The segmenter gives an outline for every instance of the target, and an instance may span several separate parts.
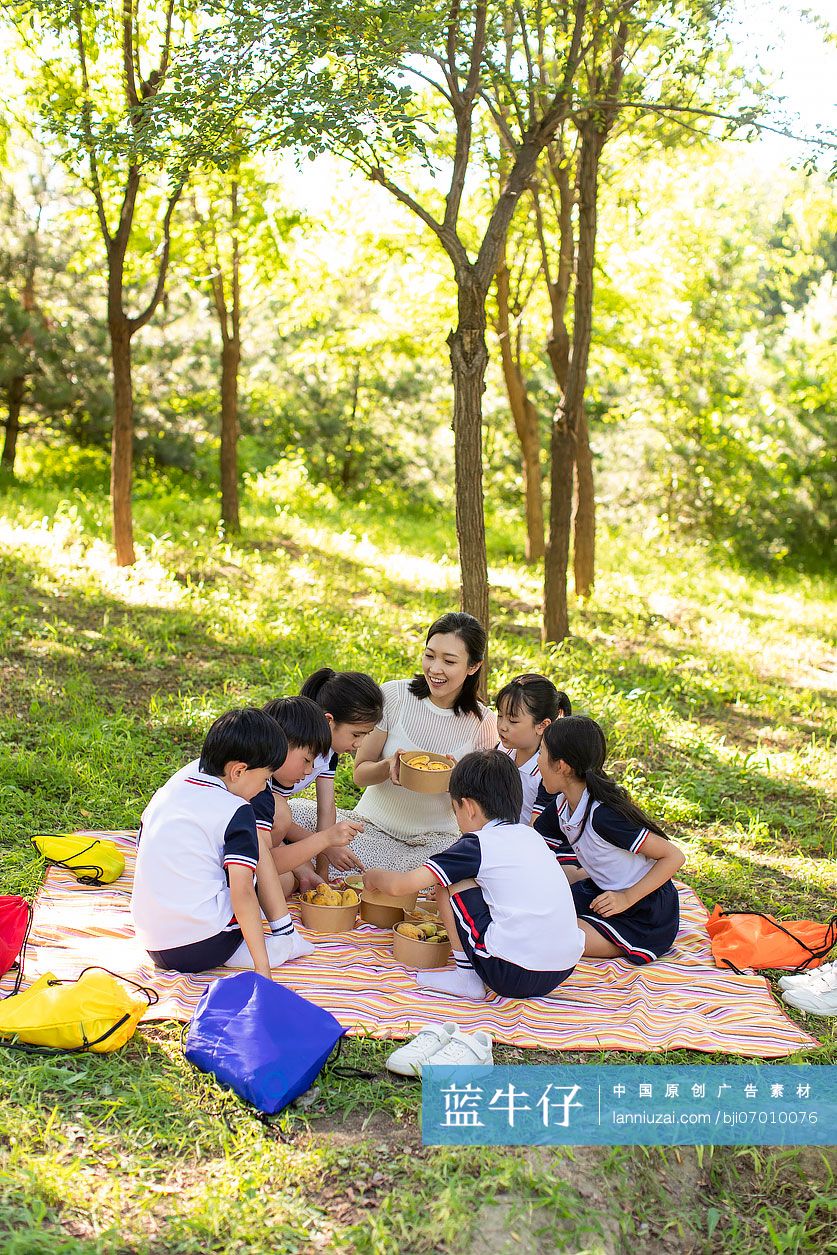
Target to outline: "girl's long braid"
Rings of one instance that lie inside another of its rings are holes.
[[[589,795],[582,825],[587,821],[593,802],[598,802],[609,807],[630,821],[668,839],[663,829],[632,801],[626,789],[611,778],[604,769],[607,749],[604,733],[595,721],[585,716],[568,716],[551,723],[544,733],[544,741],[550,760],[554,762],[562,760],[568,764],[579,779],[584,780]]]

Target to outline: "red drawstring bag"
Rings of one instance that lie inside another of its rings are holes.
[[[717,905],[707,922],[713,957],[718,967],[727,967],[737,972],[743,969],[784,969],[807,970],[821,965],[837,942],[837,914],[824,924],[809,920],[780,921],[771,916],[756,912],[725,912]]]
[[[13,966],[24,948],[31,923],[32,912],[29,903],[19,896],[0,896],[0,976],[5,975]],[[17,993],[21,982],[23,967],[23,962],[21,957],[13,993]]]

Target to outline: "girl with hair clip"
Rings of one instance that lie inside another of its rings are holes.
[[[605,772],[606,742],[602,730],[594,720],[573,715],[550,724],[545,731],[539,760],[545,788],[558,794],[554,806],[543,814],[539,827],[549,844],[566,839],[580,867],[562,865],[570,883],[580,927],[586,936],[584,956],[599,958],[622,957],[634,965],[644,965],[664,955],[673,945],[679,928],[679,902],[672,878],[686,860],[684,854]],[[549,816],[555,832],[543,832],[543,821]]]
[[[498,713],[499,749],[510,757],[518,768],[523,788],[523,802],[519,822],[529,825],[535,822],[552,798],[543,786],[539,764],[539,753],[544,731],[556,718],[565,717],[571,714],[571,703],[566,693],[559,691],[547,677],[533,672],[517,676],[504,686],[498,694],[495,703]]]
[[[380,687],[369,675],[352,671],[338,672],[324,666],[308,677],[301,688],[300,696],[315,702],[324,714],[330,732],[330,744],[326,752],[317,755],[311,768],[303,778],[284,792],[296,830],[320,832],[335,826],[338,820],[335,802],[335,774],[340,754],[355,754],[366,737],[375,727],[382,715],[384,700]],[[317,871],[321,877],[327,877],[329,864],[343,873],[362,866],[350,847],[334,846],[326,849],[316,860]],[[295,797],[315,781],[316,802]]]

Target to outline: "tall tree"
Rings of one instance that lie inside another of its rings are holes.
[[[208,170],[195,177],[187,199],[188,207],[176,244],[187,265],[190,282],[209,294],[220,332],[220,462],[221,518],[227,532],[237,533],[240,529],[238,448],[239,426],[239,379],[243,350],[243,322],[248,305],[251,309],[259,289],[263,291],[281,265],[280,247],[299,218],[274,206],[275,193],[252,164],[242,157],[224,171]],[[247,295],[242,299],[242,286]]]
[[[541,464],[541,420],[528,389],[523,363],[523,327],[522,316],[533,282],[537,281],[538,275],[526,276],[524,259],[521,268],[513,270],[505,246],[496,277],[496,327],[500,350],[502,369],[511,412],[522,455],[524,501],[526,530],[525,539],[525,554],[527,562],[536,562],[544,558],[545,550],[543,483]]]
[[[435,175],[441,173],[446,189],[440,209],[435,189],[423,194],[404,184],[385,150],[365,141],[336,145],[337,150],[415,214],[435,234],[451,263],[457,287],[458,322],[448,338],[454,392],[453,425],[455,444],[456,524],[459,545],[461,606],[487,624],[489,607],[482,478],[482,402],[488,358],[486,339],[486,306],[488,293],[501,259],[505,238],[517,204],[532,176],[539,156],[571,109],[574,78],[585,48],[587,0],[575,0],[572,5],[543,3],[544,35],[556,71],[546,91],[541,91],[531,54],[515,61],[511,74],[505,58],[504,31],[513,26],[521,47],[528,50],[533,29],[530,11],[520,3],[450,0],[438,25],[426,25],[404,48],[399,62],[404,73],[433,89],[452,134],[452,153],[430,162]],[[501,118],[509,157],[508,172],[490,209],[480,239],[469,249],[475,228],[464,207],[467,176],[472,168],[474,129],[479,111],[489,111]],[[502,113],[493,102],[499,94],[503,100]]]
[[[181,42],[190,38],[193,0],[163,0],[146,8],[141,17],[137,0],[123,0],[115,7],[88,0],[28,0],[8,6],[37,69],[30,93],[47,130],[62,142],[68,167],[82,178],[93,200],[107,262],[107,312],[113,388],[111,499],[113,538],[118,564],[129,565],[134,561],[132,503],[134,417],[132,375],[132,340],[152,318],[163,296],[169,256],[172,215],[182,192],[182,181],[162,192],[156,177],[160,167],[160,151],[146,152],[153,104],[166,78],[173,53]],[[139,258],[134,237],[141,213],[159,211],[159,242],[153,267],[146,268],[148,253]],[[135,313],[130,309],[137,277],[150,285]]]
[[[118,564],[134,562],[131,498],[133,428],[132,339],[154,316],[164,292],[174,211],[191,172],[204,162],[228,164],[237,154],[237,125],[243,121],[253,124],[255,140],[275,147],[292,140],[317,145],[326,126],[357,128],[362,114],[381,103],[359,65],[379,58],[378,46],[367,42],[363,6],[343,0],[153,0],[141,9],[137,0],[10,0],[6,7],[38,72],[30,75],[31,99],[46,130],[62,142],[67,166],[82,177],[94,201],[108,266],[107,308],[113,375],[114,410],[111,487],[114,544]],[[136,234],[157,216],[157,247],[136,248]],[[145,284],[138,312],[131,313],[132,289]],[[398,101],[398,92],[387,85],[381,94]]]

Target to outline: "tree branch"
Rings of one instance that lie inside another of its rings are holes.
[[[527,94],[529,106],[529,114],[528,125],[530,129],[534,126],[536,118],[536,107],[534,81],[535,77],[531,52],[528,37],[526,23],[526,17],[522,10],[519,0],[515,0],[514,10],[518,20],[527,66],[528,75],[527,82]]]
[[[436,80],[413,67],[404,63],[398,63],[396,67],[404,72],[415,76],[428,84],[441,94],[448,103],[453,107],[453,99],[447,90]]]
[[[82,119],[88,158],[90,165],[92,187],[98,218],[105,242],[108,246],[113,242],[106,215],[97,162],[91,123],[91,107],[90,88],[81,17],[81,6],[77,1],[73,6],[73,18],[83,86]]]
[[[140,102],[136,84],[135,69],[134,20],[135,15],[132,0],[123,0],[122,11],[122,57],[127,99],[130,108],[134,109],[138,107]]]
[[[756,130],[770,132],[795,142],[805,143],[827,148],[837,148],[837,136],[834,141],[817,136],[798,135],[786,128],[773,126],[745,113],[737,115],[732,115],[709,109],[692,106],[680,106],[670,103],[659,103],[644,101],[624,100],[614,103],[614,110],[633,109],[664,116],[679,114],[683,114],[725,121],[736,127],[751,127]],[[607,107],[608,101],[594,100],[577,103],[576,107],[585,110]]]
[[[444,230],[454,233],[458,219],[470,155],[472,132],[472,112],[479,85],[479,80],[485,41],[486,19],[486,0],[478,0],[476,11],[474,31],[471,45],[469,70],[464,92],[458,89],[454,97],[453,108],[456,126],[456,138],[450,185],[446,200],[444,220]],[[453,1],[458,11],[458,0]]]
[[[183,190],[183,184],[179,184],[172,193],[169,199],[163,221],[163,245],[156,285],[150,301],[142,313],[133,318],[128,319],[129,335],[132,335],[148,323],[153,315],[163,295],[170,250],[171,234],[171,221],[174,210]]]

